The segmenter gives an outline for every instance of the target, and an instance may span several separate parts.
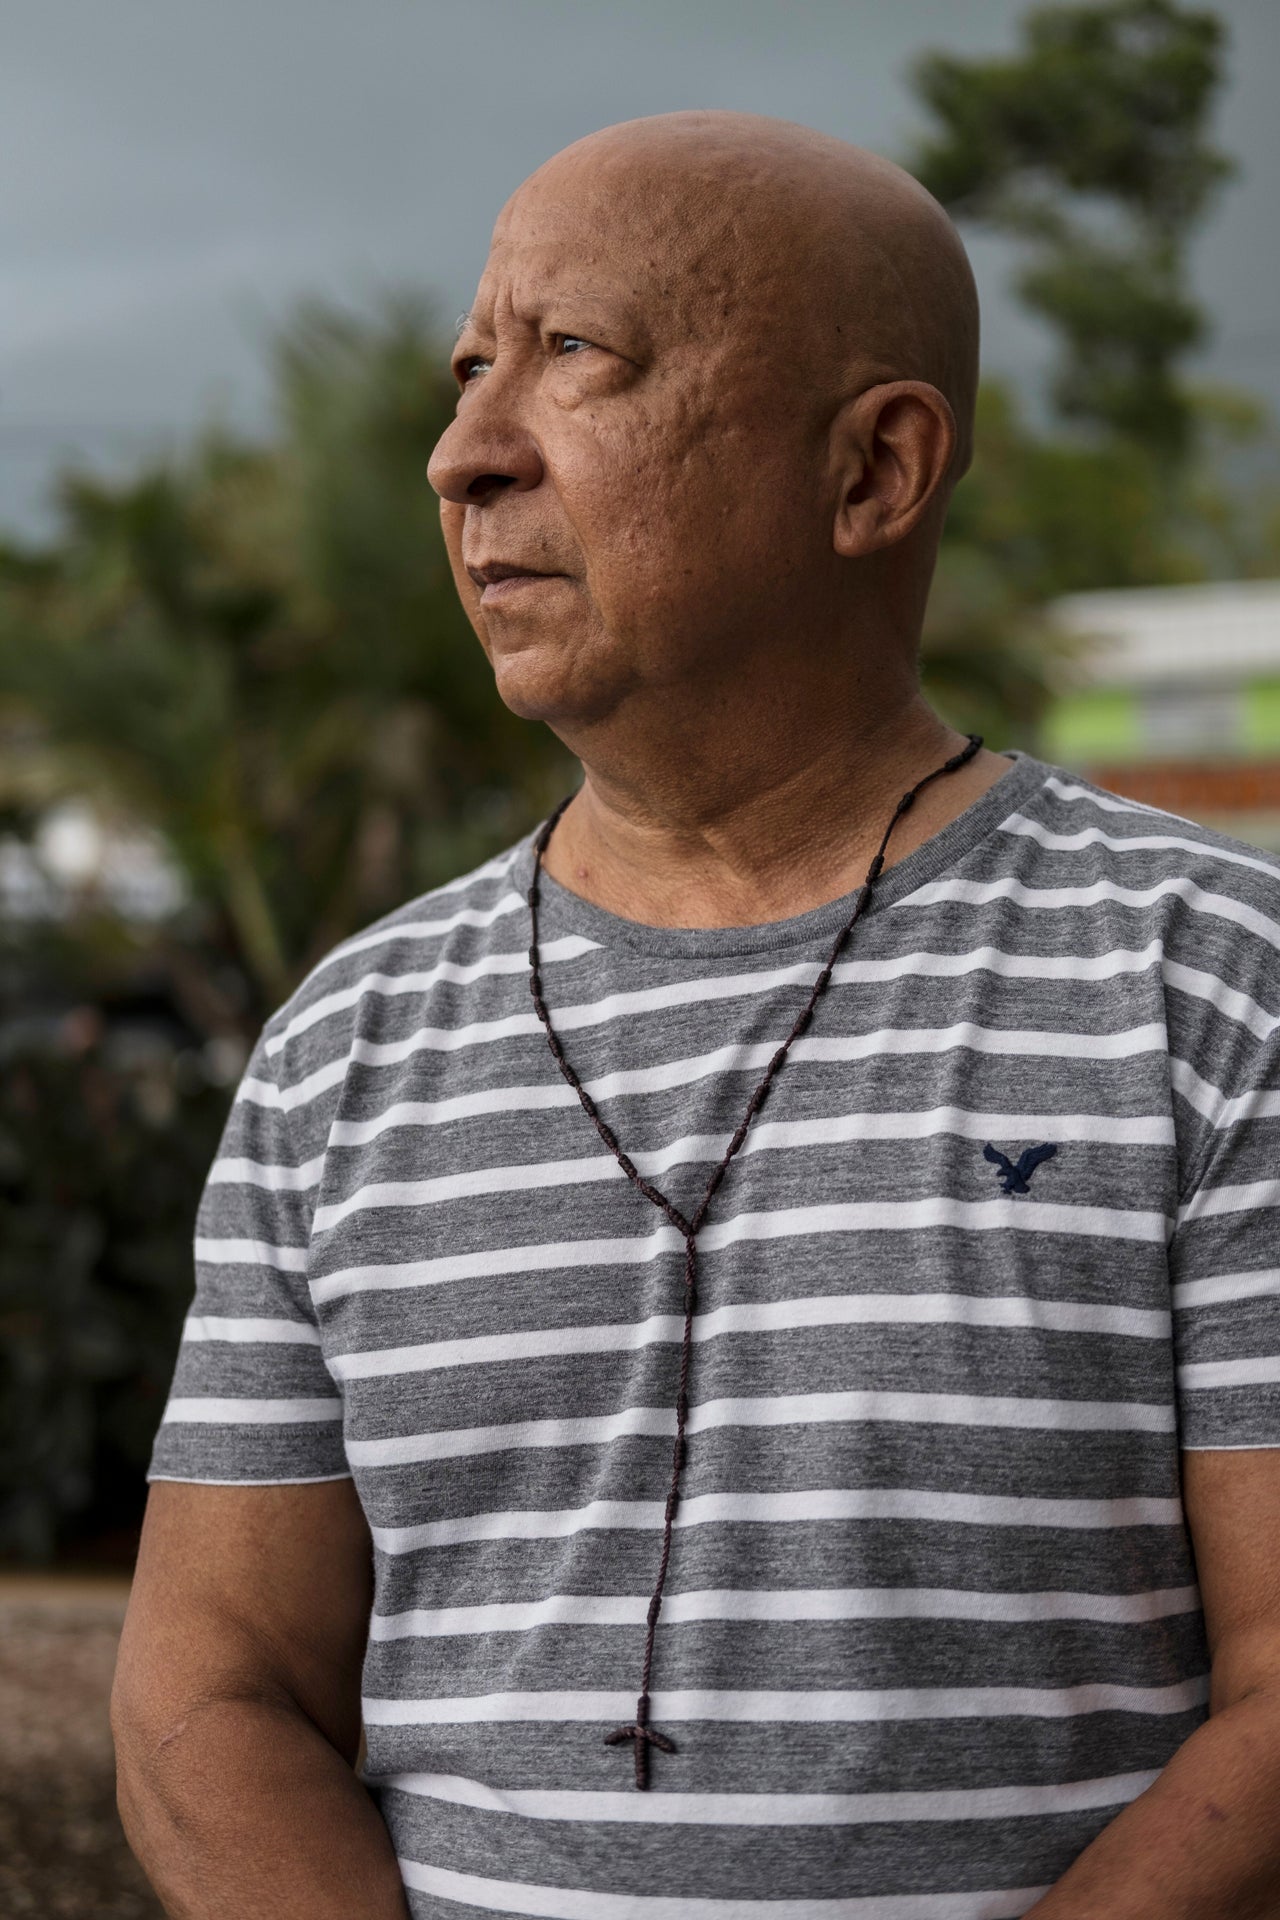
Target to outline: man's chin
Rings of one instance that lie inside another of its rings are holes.
[[[623,687],[612,684],[614,677],[589,668],[582,658],[582,650],[561,637],[497,635],[490,629],[490,654],[498,696],[517,717],[546,724],[558,731],[586,726],[607,716],[622,696]]]

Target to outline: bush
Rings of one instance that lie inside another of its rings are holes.
[[[85,1008],[12,1037],[0,1062],[0,1555],[30,1561],[108,1544],[111,1535],[129,1535],[140,1517],[143,1473],[169,1381],[191,1282],[189,1251],[196,1203],[226,1113],[227,1089],[211,1080],[199,1053],[154,1031],[104,1028],[96,1010]]]

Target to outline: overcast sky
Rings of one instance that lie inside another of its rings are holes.
[[[495,212],[512,187],[547,155],[587,130],[631,116],[705,104],[790,117],[896,155],[919,127],[906,78],[912,56],[930,45],[970,53],[1010,47],[1026,0],[474,0],[453,7],[440,0],[0,0],[0,523],[36,530],[53,465],[73,452],[120,460],[149,444],[171,444],[211,407],[249,426],[263,421],[262,337],[298,294],[315,290],[356,302],[387,283],[429,286],[449,319],[469,302]],[[1243,166],[1197,246],[1196,277],[1218,329],[1203,370],[1259,389],[1280,407],[1280,264],[1275,203],[1280,185],[1280,0],[1217,0],[1231,33],[1230,72],[1216,134]],[[981,242],[973,247],[984,303],[987,365],[1034,381],[1043,343],[1002,294],[1005,256]]]

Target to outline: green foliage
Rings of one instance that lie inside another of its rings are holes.
[[[988,380],[979,392],[975,464],[956,492],[925,632],[925,684],[943,712],[996,741],[1029,739],[1055,688],[1070,681],[1073,661],[1042,619],[1045,604],[1064,593],[1270,573],[1280,564],[1276,437],[1263,410],[1243,395],[1193,388],[1182,364],[1207,331],[1206,318],[1187,292],[1186,250],[1195,228],[1232,165],[1206,142],[1204,128],[1221,76],[1222,30],[1214,16],[1163,0],[1112,0],[1112,4],[1046,5],[1026,15],[1020,48],[1008,57],[973,60],[932,52],[915,64],[916,91],[934,124],[908,164],[955,217],[1012,238],[1026,255],[1017,283],[1022,302],[1050,327],[1058,352],[1047,423],[1036,426],[1008,386]]]
[[[565,757],[546,733],[517,722],[496,699],[486,661],[459,608],[447,568],[425,462],[453,407],[425,310],[401,298],[371,320],[309,307],[277,344],[278,434],[264,447],[207,436],[180,466],[153,469],[121,485],[74,474],[62,486],[63,532],[50,555],[0,562],[0,695],[35,717],[67,787],[159,831],[197,898],[218,916],[253,990],[251,1023],[279,1001],[317,956],[357,925],[472,864],[518,833],[568,779]]]
[[[87,1045],[75,1037],[75,1020],[56,1038],[36,1032],[9,1042],[0,1061],[0,1555],[41,1560],[79,1536],[100,1539],[136,1521],[143,1472],[169,1380],[189,1286],[187,1250],[196,1199],[225,1113],[225,1093],[202,1074],[196,1055],[169,1048],[152,1036],[142,1059],[127,1060],[97,1033],[90,1018]]]
[[[1204,316],[1186,289],[1186,243],[1233,167],[1205,138],[1206,122],[1220,78],[1223,29],[1215,16],[1164,0],[1112,0],[1112,4],[1047,6],[1027,15],[1020,52],[1006,58],[973,61],[933,52],[915,66],[916,89],[938,125],[910,162],[915,173],[958,219],[974,221],[1024,242],[1031,252],[1018,283],[1023,302],[1052,326],[1062,349],[1053,394],[1061,414],[1132,438],[1166,459],[1186,457],[1194,435],[1194,407],[1177,374],[1178,363],[1205,335]]]
[[[1043,619],[1046,604],[1063,594],[1097,589],[1173,585],[1211,578],[1271,577],[1280,567],[1280,447],[1263,410],[1232,393],[1193,391],[1198,446],[1195,457],[1172,476],[1151,453],[1123,435],[1084,436],[1035,428],[1010,388],[988,381],[979,389],[975,463],[955,493],[926,619],[923,657],[925,685],[937,705],[957,723],[1008,745],[1030,741],[1054,691],[1074,683],[1073,652]],[[1231,462],[1245,457],[1251,464],[1247,484],[1230,477]]]

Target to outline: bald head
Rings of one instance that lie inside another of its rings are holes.
[[[702,315],[702,324],[760,326],[793,368],[803,339],[804,374],[841,397],[858,384],[913,378],[937,387],[951,406],[958,432],[951,479],[969,465],[978,364],[978,303],[970,265],[955,227],[936,200],[901,167],[862,148],[791,122],[734,112],[690,111],[639,119],[594,132],[558,153],[521,185],[498,219],[495,242],[531,211],[580,223],[585,204],[607,208],[607,227],[663,269],[668,300]]]

